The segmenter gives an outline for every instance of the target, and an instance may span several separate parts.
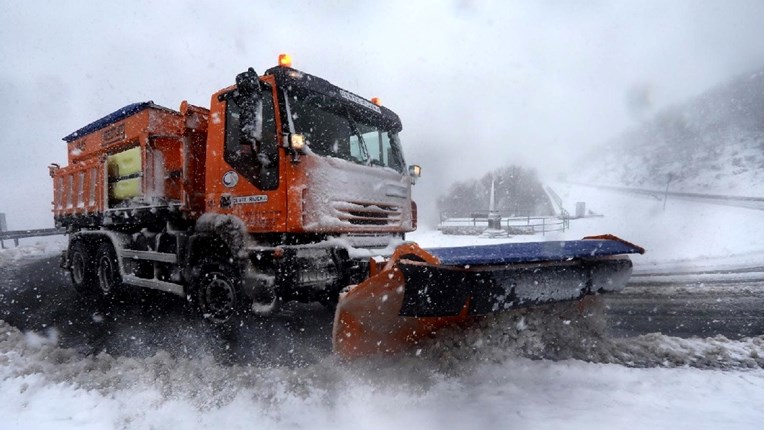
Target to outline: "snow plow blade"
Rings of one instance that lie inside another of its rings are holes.
[[[507,244],[432,249],[427,251],[412,243],[400,245],[390,258],[382,262],[370,261],[370,277],[340,295],[333,328],[333,349],[343,357],[352,357],[400,351],[444,327],[456,324],[467,324],[483,315],[555,302],[576,300],[590,294],[616,292],[624,288],[632,272],[632,264],[627,254],[645,252],[642,248],[610,235],[588,237],[582,240]]]

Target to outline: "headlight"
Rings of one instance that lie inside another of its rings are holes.
[[[412,185],[415,185],[417,178],[419,178],[421,174],[421,168],[420,166],[415,164],[416,165],[410,165],[408,169],[409,171],[410,180]]]
[[[290,148],[295,151],[300,152],[304,152],[305,146],[305,137],[301,134],[291,134],[290,137]]]

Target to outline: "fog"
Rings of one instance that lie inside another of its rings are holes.
[[[510,162],[536,168],[544,176],[554,176],[580,154],[668,106],[680,102],[734,76],[763,67],[763,1],[568,1],[553,0],[478,2],[466,1],[196,2],[3,2],[0,6],[0,93],[4,102],[0,106],[0,212],[6,212],[9,229],[52,227],[50,208],[52,189],[46,166],[51,162],[66,163],[66,147],[61,138],[82,126],[131,102],[150,100],[176,110],[183,99],[206,107],[213,92],[233,83],[235,75],[252,65],[259,73],[274,65],[279,52],[290,52],[296,68],[315,74],[365,97],[377,96],[402,117],[406,161],[421,164],[424,174],[414,190],[425,220],[433,219],[435,198],[454,181],[478,176]]]

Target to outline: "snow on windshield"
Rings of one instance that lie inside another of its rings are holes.
[[[358,116],[353,114],[353,109],[326,96],[311,93],[308,96],[290,98],[290,110],[295,131],[304,134],[310,150],[319,155],[340,158],[360,164],[392,168],[400,173],[404,173],[404,161],[396,133],[367,123]]]

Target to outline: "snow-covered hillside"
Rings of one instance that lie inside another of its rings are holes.
[[[584,157],[576,174],[570,174],[567,179],[576,182],[663,190],[671,177],[670,190],[676,191],[759,197],[763,195],[763,72],[760,70],[715,88],[684,104],[669,108],[599,147]],[[582,173],[581,166],[586,166]]]
[[[683,200],[670,199],[665,203],[653,196],[629,194],[566,183],[550,183],[551,188],[563,199],[563,207],[574,214],[576,202],[584,202],[587,210],[599,215],[570,221],[569,228],[566,232],[549,232],[545,235],[518,235],[503,239],[494,239],[471,236],[448,236],[436,231],[423,230],[407,235],[410,239],[431,247],[495,243],[499,240],[513,241],[574,240],[590,235],[610,233],[636,243],[646,249],[645,255],[631,256],[636,267],[643,268],[672,264],[676,266],[715,266],[719,264],[727,265],[732,260],[747,265],[761,265],[763,258],[763,238],[765,234],[762,210],[750,209]]]

